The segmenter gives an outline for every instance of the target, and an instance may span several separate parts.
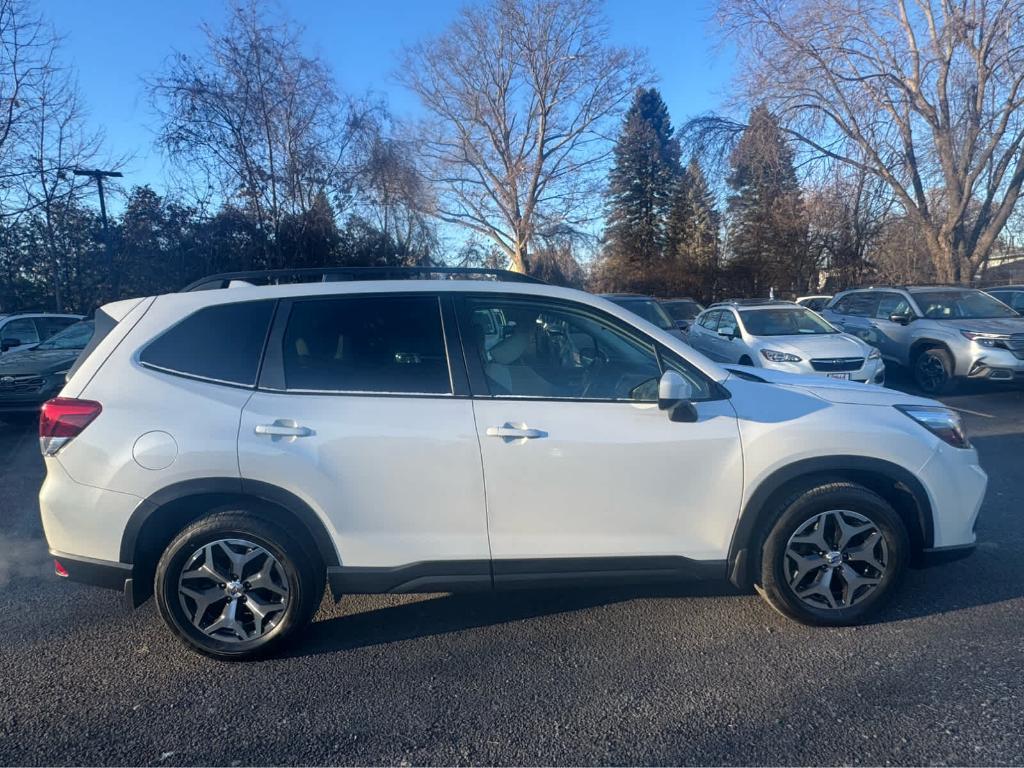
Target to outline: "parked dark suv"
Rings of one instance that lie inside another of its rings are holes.
[[[86,347],[93,335],[94,321],[82,321],[70,326],[28,350],[9,354],[0,359],[0,414],[32,414],[38,412],[44,402],[57,394],[65,384],[65,377],[82,350]]]

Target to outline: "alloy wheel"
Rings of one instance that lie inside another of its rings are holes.
[[[280,563],[266,548],[245,539],[233,538],[216,540],[200,547],[187,559],[178,581],[179,600],[186,616],[198,630],[215,639],[230,642],[242,642],[260,639],[272,631],[286,612],[290,599],[288,581]]]
[[[820,609],[839,609],[851,607],[866,599],[882,582],[889,564],[889,553],[885,538],[876,524],[863,515],[847,510],[832,510],[816,514],[799,525],[788,541],[784,556],[785,577],[794,594],[803,602]]]
[[[940,390],[945,382],[947,375],[945,367],[940,359],[934,355],[924,354],[918,359],[917,366],[917,375],[918,383],[926,392],[934,392]]]

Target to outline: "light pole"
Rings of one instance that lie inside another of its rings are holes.
[[[123,176],[122,172],[91,169],[74,168],[72,173],[76,176],[82,176],[89,177],[95,180],[98,188],[104,244],[107,260],[109,277],[113,269],[113,259],[109,241],[103,178],[119,178]]]

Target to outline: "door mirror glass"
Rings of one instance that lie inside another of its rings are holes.
[[[669,413],[670,420],[674,421],[691,422],[696,421],[697,415],[693,402],[694,392],[692,385],[689,381],[676,371],[668,370],[660,377],[658,392],[658,408]]]

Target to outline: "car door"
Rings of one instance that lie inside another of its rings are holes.
[[[717,359],[714,344],[717,340],[717,327],[721,313],[718,309],[705,313],[698,322],[690,326],[688,341],[694,348],[713,359]]]
[[[870,323],[875,331],[873,345],[877,347],[885,358],[902,363],[910,346],[912,330],[908,327],[910,321],[901,323],[889,319],[894,315],[912,318],[915,314],[907,298],[898,292],[879,292],[874,321]]]
[[[878,341],[876,329],[873,324],[878,304],[878,294],[873,291],[869,292],[865,291],[848,294],[833,306],[826,318],[839,327],[844,331],[860,338],[873,346],[877,346]]]
[[[716,348],[716,360],[727,363],[737,363],[747,352],[741,336],[739,334],[737,315],[731,310],[723,310],[717,328],[714,344]]]
[[[490,586],[489,561],[480,451],[461,357],[450,365],[446,335],[455,319],[442,320],[440,298],[434,294],[362,294],[301,298],[280,302],[269,339],[259,386],[243,410],[239,431],[239,464],[243,482],[267,482],[284,488],[307,502],[323,518],[335,540],[344,573],[378,573],[419,563],[464,564],[470,569],[451,567],[462,576],[475,576]]]
[[[477,428],[484,465],[488,523],[495,586],[549,579],[599,578],[601,573],[618,579],[624,571],[725,558],[741,497],[742,465],[737,420],[724,390],[671,351],[660,347],[632,326],[582,303],[491,295],[467,297],[460,304],[460,322],[473,391]],[[657,405],[657,383],[664,367],[676,369],[692,383],[697,401],[695,423],[673,422]],[[473,318],[497,308],[511,325],[502,342],[487,352]]]

